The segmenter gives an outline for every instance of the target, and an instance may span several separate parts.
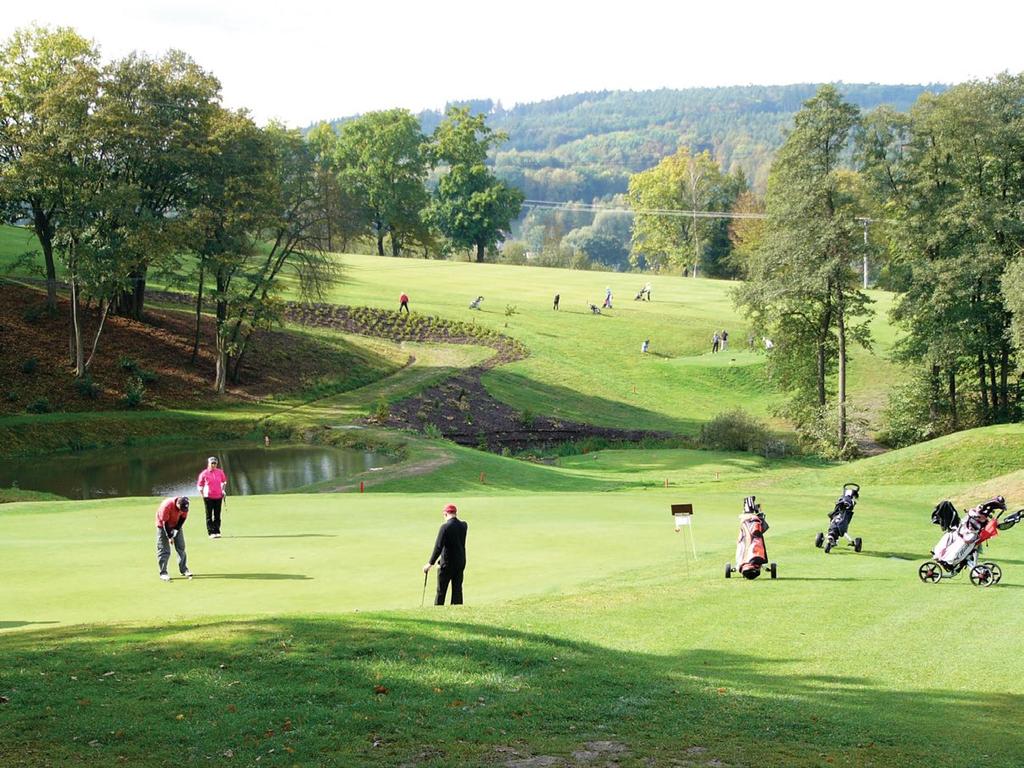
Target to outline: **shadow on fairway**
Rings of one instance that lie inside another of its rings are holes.
[[[311,618],[265,618],[164,626],[67,628],[13,633],[0,644],[0,688],[11,701],[4,705],[5,737],[0,744],[0,763],[29,754],[34,765],[110,766],[113,753],[136,757],[140,766],[153,754],[229,754],[236,765],[254,765],[257,759],[286,748],[288,765],[508,765],[511,757],[552,756],[536,765],[571,764],[570,755],[588,743],[612,743],[629,750],[628,765],[670,764],[699,746],[702,764],[818,767],[828,755],[841,755],[844,766],[972,765],[978,744],[962,734],[984,732],[988,765],[1015,765],[1024,748],[1019,718],[1024,696],[990,691],[926,689],[887,680],[884,668],[871,677],[837,674],[821,658],[773,655],[769,643],[744,652],[687,647],[663,654],[619,650],[539,633],[446,619],[459,613],[448,609],[435,620],[396,614]],[[110,749],[88,749],[69,738],[68,724],[100,741]],[[961,646],[936,649],[935,658],[959,658],[975,651],[967,634]],[[737,648],[751,639],[737,634]]]
[[[852,582],[875,581],[884,581],[888,582],[895,581],[895,579],[876,578],[868,577],[815,577],[789,576],[783,575],[780,570],[779,581],[837,581]]]
[[[58,621],[4,621],[0,620],[0,629],[6,629],[22,627],[32,625],[41,625],[58,624]]]
[[[259,535],[231,535],[223,538],[236,539],[267,539],[290,538],[336,538],[337,534],[304,533],[302,534]]]
[[[897,552],[889,551],[880,551],[864,549],[859,553],[853,553],[856,554],[877,558],[903,560],[906,561],[915,561],[919,560],[923,562],[931,557],[930,555],[918,553]]]
[[[228,573],[224,574],[201,574],[193,576],[194,580],[207,579],[255,580],[312,580],[312,577],[299,574],[269,573]]]

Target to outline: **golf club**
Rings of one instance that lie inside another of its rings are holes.
[[[424,606],[425,598],[425,594],[427,586],[428,573],[425,572],[424,575],[423,587],[423,591],[421,597],[421,604],[420,608]]]

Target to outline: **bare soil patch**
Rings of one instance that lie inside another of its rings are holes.
[[[372,382],[398,369],[394,363],[370,356],[340,340],[320,339],[280,330],[258,332],[251,350],[243,360],[238,382],[230,385],[226,397],[218,397],[211,387],[214,375],[214,320],[202,317],[199,353],[194,365],[191,360],[194,317],[187,313],[164,310],[147,310],[143,323],[120,317],[108,317],[90,373],[97,390],[93,398],[75,388],[69,354],[70,305],[62,298],[55,316],[44,312],[42,294],[22,286],[0,282],[0,413],[20,413],[35,402],[45,399],[51,411],[99,411],[125,408],[123,400],[128,385],[136,375],[122,364],[129,359],[137,370],[146,371],[145,393],[140,408],[207,408],[297,393],[321,386],[337,391]],[[94,309],[84,312],[85,334],[94,333],[99,313]]]

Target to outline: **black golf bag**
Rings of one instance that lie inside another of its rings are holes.
[[[837,501],[832,512],[828,514],[830,522],[827,534],[819,533],[815,540],[815,544],[818,548],[823,546],[826,553],[830,552],[840,540],[845,537],[854,548],[856,552],[861,552],[862,542],[860,538],[853,539],[848,535],[848,531],[859,495],[859,485],[855,483],[846,483],[844,487],[843,494]]]

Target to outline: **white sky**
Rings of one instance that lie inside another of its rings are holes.
[[[815,82],[948,83],[1024,70],[1024,45],[1020,44],[1024,5],[1020,0],[976,0],[969,2],[891,0],[833,4],[797,0],[716,2],[631,0],[619,3],[571,0],[520,0],[498,4],[480,0],[388,0],[263,2],[259,0],[46,0],[8,0],[0,17],[0,38],[28,23],[71,26],[98,43],[105,58],[116,58],[136,49],[156,55],[174,47],[184,50],[221,80],[226,105],[249,108],[260,122],[275,117],[298,127],[316,120],[393,107],[441,108],[447,100],[497,98],[507,106],[587,90]]]

